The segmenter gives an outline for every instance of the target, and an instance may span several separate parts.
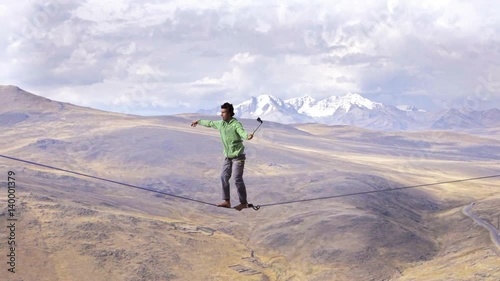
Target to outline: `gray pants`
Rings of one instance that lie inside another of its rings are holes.
[[[222,186],[222,199],[229,201],[230,199],[230,185],[229,180],[231,176],[234,169],[235,186],[236,185],[240,203],[243,204],[247,204],[247,199],[246,188],[244,183],[243,176],[244,166],[246,158],[244,154],[234,158],[225,158],[224,162],[221,176]]]

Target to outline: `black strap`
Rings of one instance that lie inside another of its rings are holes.
[[[248,204],[248,207],[252,208],[256,211],[260,209],[260,206],[258,205]]]

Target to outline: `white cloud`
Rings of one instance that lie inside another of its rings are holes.
[[[0,4],[0,16],[2,17],[6,16],[9,11],[8,5],[7,7],[5,4]]]
[[[257,24],[255,28],[255,30],[262,33],[266,33],[270,31],[271,27],[271,25],[259,18],[258,20],[257,18]]]
[[[249,64],[255,62],[256,58],[256,57],[247,52],[243,53],[239,53],[233,56],[231,60],[231,62],[233,62],[241,64]]]
[[[490,86],[500,81],[500,73],[493,67],[500,65],[500,37],[499,6],[492,0],[473,1],[363,1],[359,0],[325,1],[246,1],[241,0],[211,1],[145,1],[123,0],[101,1],[25,0],[0,5],[0,15],[5,19],[0,31],[6,35],[0,42],[4,50],[0,55],[1,60],[0,83],[17,85],[63,100],[96,107],[134,112],[134,105],[142,112],[166,112],[194,111],[228,99],[236,103],[265,92],[284,98],[307,95],[319,98],[351,92],[358,92],[379,102],[393,102],[404,98],[406,103],[426,101],[426,106],[443,106],[446,100],[466,100],[477,95],[476,88],[483,87],[479,106],[500,106],[500,88],[481,86],[481,76]]]
[[[215,86],[219,86],[223,85],[222,82],[223,79],[220,79],[208,77],[203,77],[203,78],[192,83],[193,85],[208,86],[212,85]]]

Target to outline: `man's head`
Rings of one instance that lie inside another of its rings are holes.
[[[233,105],[227,102],[222,105],[221,106],[221,116],[225,122],[231,120],[234,115],[234,109]]]

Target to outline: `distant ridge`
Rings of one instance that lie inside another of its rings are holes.
[[[372,101],[356,93],[349,93],[343,96],[334,96],[321,100],[316,100],[309,96],[284,100],[269,94],[253,97],[235,106],[235,113],[238,118],[255,118],[260,117],[268,120],[287,124],[294,123],[319,123],[331,125],[347,125],[379,130],[392,130],[390,131],[433,129],[445,130],[454,129],[469,129],[500,126],[500,110],[496,109],[481,111],[450,109],[444,112],[431,112],[408,105],[391,106]],[[219,107],[211,110],[201,110],[197,113],[210,114],[219,114]]]
[[[85,110],[90,109],[94,111],[97,111],[108,114],[122,114],[120,113],[114,113],[98,109],[75,105],[70,103],[56,101],[31,93],[13,85],[0,85],[0,97],[4,103],[9,105],[0,108],[0,113],[12,113],[29,115],[31,112],[44,113],[52,113],[62,111],[66,109],[81,110]]]
[[[236,117],[243,118],[255,118],[260,117],[266,120],[285,124],[304,123],[318,123],[330,125],[347,125],[371,129],[396,131],[407,130],[429,130],[476,129],[500,126],[500,110],[495,108],[482,111],[453,108],[443,112],[428,112],[410,105],[391,106],[372,101],[356,93],[349,93],[343,96],[334,96],[321,100],[316,100],[309,96],[284,100],[269,94],[252,97],[248,100],[236,105],[235,110]],[[62,102],[54,101],[28,92],[16,86],[10,85],[0,85],[0,96],[5,103],[10,105],[0,109],[0,114],[10,113],[1,117],[6,123],[27,118],[31,112],[54,112],[63,110],[70,107],[84,109],[84,107]],[[220,107],[209,110],[200,110],[196,113],[212,115],[220,113]]]

